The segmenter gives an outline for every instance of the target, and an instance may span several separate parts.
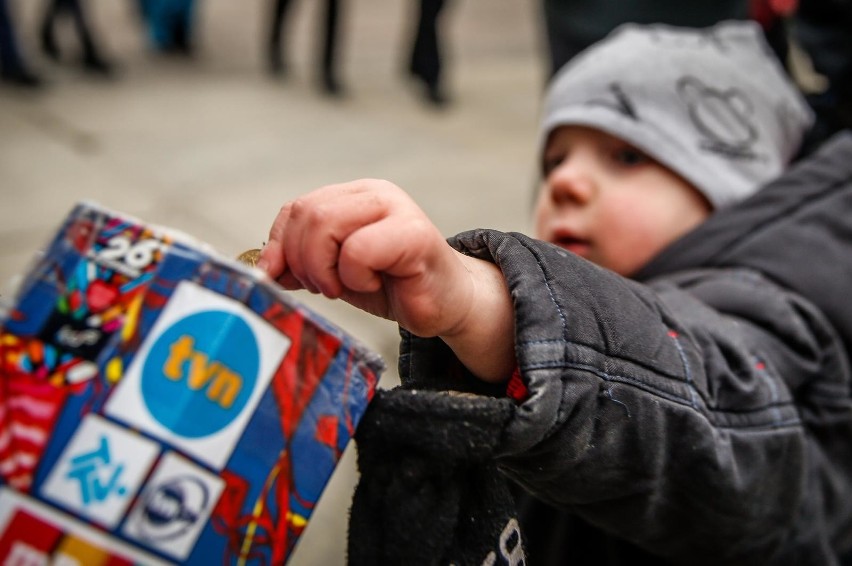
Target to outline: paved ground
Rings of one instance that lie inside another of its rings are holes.
[[[279,206],[291,197],[324,184],[368,176],[387,178],[408,189],[447,236],[473,226],[526,231],[535,169],[533,149],[543,71],[536,4],[511,0],[451,2],[446,12],[449,89],[455,103],[443,112],[425,107],[401,76],[413,3],[396,0],[352,0],[343,3],[347,13],[342,65],[348,97],[336,101],[317,94],[312,71],[316,2],[299,2],[293,25],[292,74],[285,82],[266,78],[260,56],[266,0],[199,0],[199,53],[191,60],[166,58],[149,53],[129,2],[90,1],[92,13],[108,51],[121,66],[120,79],[106,83],[83,75],[72,64],[54,65],[39,57],[34,30],[42,2],[14,1],[27,53],[51,84],[40,94],[0,88],[0,294],[9,295],[13,281],[76,201],[89,200],[189,233],[229,255],[260,245]],[[350,449],[313,517],[291,564],[343,564],[347,511],[356,476],[353,453]],[[383,354],[390,368],[381,385],[396,383],[396,325],[370,318],[341,303],[334,303],[301,293],[297,296]],[[59,38],[71,49],[74,40],[70,34]]]

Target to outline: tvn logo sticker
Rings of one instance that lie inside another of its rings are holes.
[[[222,479],[207,472],[174,453],[168,453],[160,462],[134,506],[124,527],[124,532],[127,536],[180,560],[185,560],[190,554],[224,487]]]
[[[112,528],[118,523],[132,499],[137,492],[160,449],[158,444],[114,424],[94,414],[89,414],[84,419],[51,471],[41,491],[43,496],[56,502],[105,527]]]
[[[178,286],[137,353],[106,406],[107,414],[165,440],[218,470],[224,466],[274,373],[290,345],[290,341],[242,304],[184,280]]]

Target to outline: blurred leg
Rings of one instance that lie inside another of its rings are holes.
[[[193,50],[193,33],[194,11],[195,5],[194,0],[172,0],[173,5],[172,20],[172,31],[173,47],[179,52],[185,54],[191,54]]]
[[[445,4],[445,0],[421,0],[418,24],[412,50],[410,65],[410,73],[423,81],[427,88],[427,99],[434,104],[440,105],[445,103],[446,99],[441,90],[440,85],[442,66],[440,44],[438,33],[438,19]]]
[[[40,33],[41,47],[46,56],[55,61],[59,61],[60,53],[55,38],[55,32],[54,30],[56,19],[62,10],[62,0],[47,0],[44,14],[42,19]]]
[[[268,54],[268,63],[270,72],[274,74],[282,74],[286,72],[286,57],[283,56],[282,43],[283,28],[286,23],[286,15],[290,6],[290,0],[273,0],[271,19],[269,27]]]
[[[336,62],[338,57],[337,48],[340,31],[339,0],[327,0],[324,22],[324,31],[323,42],[321,51],[322,57],[321,65],[322,81],[323,88],[328,94],[337,95],[342,93],[342,88],[337,77]]]
[[[64,10],[71,14],[80,40],[82,55],[82,63],[87,70],[106,76],[112,74],[113,70],[112,65],[103,58],[97,46],[88,20],[82,4],[82,0],[56,0],[58,4],[61,3]]]
[[[561,67],[589,45],[589,40],[585,38],[579,38],[570,28],[566,28],[565,17],[562,13],[562,9],[559,2],[555,0],[544,0],[542,4],[542,11],[545,28],[546,41],[548,50],[549,64],[547,80],[553,77]]]
[[[5,0],[0,0],[0,77],[5,82],[30,87],[40,86],[41,80],[27,69],[17,45],[12,18]]]
[[[147,5],[149,38],[155,49],[162,51],[166,51],[170,49],[172,45],[171,29],[170,22],[170,9],[169,0],[148,0]]]
[[[150,0],[137,0],[137,7],[139,16],[142,21],[147,25],[148,18],[150,17]]]

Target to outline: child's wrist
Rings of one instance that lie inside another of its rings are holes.
[[[482,380],[495,383],[506,381],[515,367],[514,344],[514,314],[511,296],[501,273],[495,264],[459,254],[464,266],[467,281],[463,286],[465,290],[458,295],[458,317],[448,329],[439,335],[450,347],[462,363],[475,375]]]

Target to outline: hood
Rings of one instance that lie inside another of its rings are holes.
[[[645,281],[664,274],[694,268],[721,267],[749,267],[761,272],[779,284],[800,294],[821,309],[840,334],[848,350],[852,353],[852,132],[846,131],[831,138],[815,153],[793,166],[783,175],[740,204],[718,212],[696,229],[671,245],[641,270],[636,279]]]

